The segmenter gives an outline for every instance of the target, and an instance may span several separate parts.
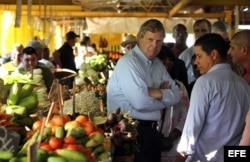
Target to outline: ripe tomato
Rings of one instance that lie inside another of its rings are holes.
[[[67,149],[77,151],[79,151],[79,148],[77,144],[69,144],[67,147]]]
[[[62,148],[63,144],[63,143],[62,139],[56,137],[52,137],[51,139],[50,137],[49,144],[51,147],[52,148],[55,150],[56,149]]]
[[[88,121],[84,123],[83,123],[82,127],[86,130],[87,135],[88,135],[95,131],[95,124],[93,122],[89,121]]]
[[[76,143],[76,139],[74,137],[70,136],[66,137],[63,139],[63,141],[66,145],[67,144],[75,144]]]
[[[40,148],[45,150],[49,152],[54,151],[54,149],[47,143],[41,143],[39,147]]]

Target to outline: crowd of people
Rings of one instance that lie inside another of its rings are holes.
[[[126,54],[117,62],[113,73],[109,79],[107,87],[107,104],[108,114],[118,107],[123,111],[128,112],[137,123],[137,140],[138,150],[134,152],[134,161],[137,162],[199,162],[224,162],[224,146],[250,145],[250,89],[249,85],[250,79],[250,56],[250,30],[246,30],[240,31],[234,34],[231,40],[229,40],[229,28],[225,22],[221,20],[212,23],[206,19],[199,19],[194,22],[193,29],[195,40],[193,46],[187,48],[186,41],[188,33],[186,27],[182,24],[177,24],[173,29],[173,37],[176,43],[164,43],[165,31],[162,23],[156,19],[149,19],[141,25],[136,37],[135,46],[126,50]],[[165,136],[164,147],[162,141],[162,135]]]
[[[81,42],[81,46],[79,48],[78,52],[74,51],[75,45],[81,35],[77,35],[74,31],[69,31],[65,36],[66,40],[60,48],[56,50],[51,53],[50,49],[36,36],[29,41],[26,45],[19,43],[14,44],[9,54],[6,55],[1,58],[0,68],[2,77],[6,75],[10,74],[16,70],[23,70],[30,71],[31,69],[40,68],[44,71],[43,76],[44,74],[44,81],[49,89],[52,83],[54,78],[53,71],[57,68],[62,68],[69,69],[73,71],[77,72],[80,65],[87,57],[90,57],[90,52],[93,55],[97,54],[93,48],[90,44],[90,37],[85,36]],[[74,78],[68,78],[70,79],[65,79],[62,83],[72,89]],[[32,56],[32,60],[25,60],[27,56]],[[83,47],[86,51],[82,49]]]

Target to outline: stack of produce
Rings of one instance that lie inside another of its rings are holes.
[[[105,132],[111,139],[111,151],[112,161],[118,161],[122,160],[120,158],[128,157],[130,162],[133,157],[134,150],[135,152],[137,148],[136,144],[136,137],[137,133],[136,128],[137,125],[135,121],[133,121],[129,114],[121,112],[119,107],[112,113],[108,116],[108,118],[104,124]]]
[[[110,144],[108,140],[104,136],[103,130],[97,127],[93,122],[89,120],[87,116],[83,115],[78,115],[75,119],[71,120],[69,115],[64,114],[62,115],[54,115],[45,127],[41,133],[42,120],[38,120],[33,124],[32,131],[29,132],[29,136],[27,136],[27,140],[20,150],[17,155],[9,156],[8,160],[16,161],[20,160],[27,161],[27,152],[29,145],[39,140],[41,136],[41,141],[36,154],[37,162],[72,162],[97,162],[109,159],[110,153]],[[0,154],[0,161],[2,157]]]
[[[15,71],[9,75],[8,75],[3,78],[5,86],[8,87],[10,87],[14,85],[14,84],[18,84],[20,86],[24,86],[24,89],[28,89],[26,91],[26,93],[31,92],[30,94],[36,95],[37,101],[38,102],[37,105],[38,108],[44,108],[49,106],[50,104],[49,99],[48,101],[47,89],[43,81],[42,70],[40,69],[33,69],[32,71],[32,75],[30,72],[20,71],[22,72],[16,71]],[[23,92],[19,92],[21,96],[22,95],[26,95],[27,94],[23,94]]]
[[[33,85],[28,83],[24,84],[20,83],[18,83],[17,82],[12,84],[9,94],[7,98],[7,104],[2,106],[2,110],[7,114],[12,114],[12,115],[16,114],[21,115],[29,115],[36,112],[38,107],[38,100],[36,94],[37,93],[33,93]]]
[[[78,72],[78,76],[76,76],[75,81],[76,81],[76,85],[80,86],[84,85],[95,84],[105,84],[106,82],[106,76],[102,76],[106,74],[107,66],[107,64],[106,55],[102,54],[99,55],[95,55],[90,58],[88,62],[86,62],[82,63]],[[102,73],[103,75],[100,74]]]
[[[75,82],[77,86],[77,91],[79,95],[77,96],[76,97],[76,101],[80,101],[79,102],[75,102],[76,104],[76,108],[77,112],[84,113],[91,111],[96,112],[99,112],[100,104],[99,100],[102,100],[103,106],[105,110],[106,104],[106,98],[107,70],[108,70],[107,66],[107,62],[106,55],[102,54],[99,54],[91,57],[88,62],[84,62],[80,67],[78,74],[75,78]],[[64,108],[70,111],[72,106],[64,106],[70,108]],[[72,103],[72,101],[67,101],[69,102],[64,105],[68,105]],[[99,115],[100,114],[96,113],[95,115]],[[91,97],[94,95],[94,98]]]
[[[4,78],[4,82],[5,86],[8,91],[5,104],[4,103],[1,107],[1,112],[12,116],[11,121],[18,124],[20,126],[26,126],[31,127],[34,121],[32,117],[30,117],[30,114],[36,113],[38,109],[38,99],[36,94],[34,91],[34,83],[30,78],[30,76],[17,73],[12,73],[11,75],[7,76]]]
[[[0,111],[5,114],[10,115],[11,117],[10,121],[16,124],[20,128],[18,132],[22,136],[20,137],[26,136],[26,132],[24,128],[31,128],[33,123],[35,119],[31,116],[37,112],[39,108],[44,108],[45,106],[49,106],[50,102],[48,101],[47,90],[43,83],[43,81],[41,73],[41,69],[33,69],[33,74],[24,72],[25,73],[20,73],[19,71],[15,71],[9,75],[2,78],[4,82],[4,100],[1,106]]]

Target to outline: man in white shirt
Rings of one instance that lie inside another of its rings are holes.
[[[185,63],[187,70],[188,80],[188,84],[189,84],[196,79],[195,75],[194,75],[191,63],[191,59],[194,54],[194,47],[192,46],[188,48],[180,54],[179,59],[183,60]],[[212,27],[211,23],[206,19],[200,19],[196,21],[195,22],[193,26],[193,30],[195,38],[196,39],[197,39],[201,36],[208,33],[211,33]]]
[[[202,75],[197,79],[192,92],[188,113],[182,134],[180,142],[177,149],[180,154],[175,162],[184,162],[187,158],[187,162],[224,162],[224,146],[238,145],[245,125],[245,121],[241,119],[245,118],[250,106],[250,87],[240,76],[233,72],[230,66],[227,62],[227,53],[224,39],[220,35],[213,33],[202,36],[196,40],[194,46],[196,58],[195,63],[199,71]]]

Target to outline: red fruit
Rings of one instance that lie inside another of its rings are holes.
[[[57,149],[62,148],[63,144],[63,140],[59,138],[55,137],[52,137],[51,139],[50,137],[49,144],[50,145],[52,149],[56,150]]]
[[[62,116],[60,115],[54,115],[51,120],[52,120],[53,123],[58,126],[63,126],[66,122],[70,121],[70,117],[68,115],[64,114]]]
[[[49,152],[54,151],[54,149],[47,143],[41,143],[39,147],[41,149],[43,149]]]
[[[63,141],[66,145],[67,144],[75,144],[76,143],[76,139],[74,137],[70,136],[66,137],[63,139]]]
[[[88,135],[95,131],[95,124],[93,122],[89,121],[82,123],[82,126],[85,130],[87,134]]]
[[[62,149],[63,148],[67,148],[69,144],[63,143]]]
[[[77,144],[68,144],[67,149],[75,151],[79,151],[79,148]]]

